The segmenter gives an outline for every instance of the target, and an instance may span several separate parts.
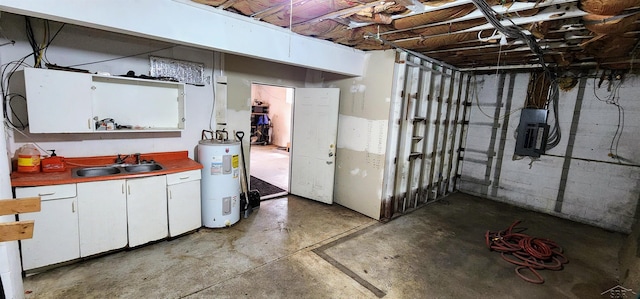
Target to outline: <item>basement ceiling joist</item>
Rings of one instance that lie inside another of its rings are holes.
[[[299,34],[329,41],[362,50],[390,49],[392,45],[428,56],[460,68],[513,67],[519,65],[535,65],[539,60],[523,41],[510,38],[506,38],[490,24],[485,16],[477,7],[473,0],[399,0],[393,1],[347,0],[191,0],[198,3],[204,4],[288,29]],[[640,0],[485,0],[495,12],[496,16],[504,26],[516,27],[528,34],[533,35],[544,52],[545,62],[553,66],[565,68],[585,65],[616,69],[632,69],[639,36]]]

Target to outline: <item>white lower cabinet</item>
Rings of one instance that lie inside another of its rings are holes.
[[[146,243],[168,237],[167,199],[166,178],[163,174],[163,176],[155,176],[136,179],[126,179],[127,206],[128,238],[130,247],[141,245]]]
[[[21,249],[23,270],[29,270],[117,249],[137,246],[171,236],[176,236],[201,227],[200,180],[200,169],[173,174],[140,178],[101,181],[34,187],[15,187],[16,198],[41,196],[41,212],[19,214],[19,220],[35,220],[33,239],[21,240]]]
[[[77,184],[78,205],[79,213],[79,232],[80,252],[81,258],[99,253],[121,248],[126,247],[128,242],[127,225],[127,196],[125,190],[126,180],[111,180],[109,181],[101,181],[81,183]]]
[[[201,201],[200,190],[201,170],[194,170],[167,175],[168,216],[169,228],[169,236],[173,237],[201,227],[202,223],[201,218]]]
[[[79,241],[78,210],[75,184],[34,187],[19,187],[15,189],[16,198],[41,196],[41,212],[19,214],[19,220],[35,220],[33,238],[20,241],[22,255],[23,271],[80,258]]]

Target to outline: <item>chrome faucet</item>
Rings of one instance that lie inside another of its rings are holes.
[[[140,162],[140,156],[141,154],[140,153],[136,153],[134,154],[135,158],[135,164],[140,164],[141,160]]]
[[[122,158],[120,154],[117,154],[117,157],[115,161],[116,164],[123,164],[125,161],[130,155],[127,155],[123,157]]]

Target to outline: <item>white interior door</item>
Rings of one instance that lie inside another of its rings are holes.
[[[294,95],[293,124],[293,131],[291,151],[291,168],[290,193],[329,204],[333,204],[334,175],[339,102],[339,88],[296,88]]]

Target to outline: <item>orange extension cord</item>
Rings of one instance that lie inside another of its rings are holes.
[[[549,269],[550,270],[562,270],[563,264],[568,263],[568,259],[563,255],[563,249],[553,241],[547,239],[535,238],[525,234],[513,232],[515,227],[522,221],[516,221],[505,230],[495,232],[487,231],[485,235],[486,245],[490,250],[500,252],[503,259],[517,266],[515,270],[517,275],[527,282],[540,284],[544,283],[544,278],[539,274],[537,270]],[[521,270],[529,270],[535,277],[531,278],[524,275]]]

